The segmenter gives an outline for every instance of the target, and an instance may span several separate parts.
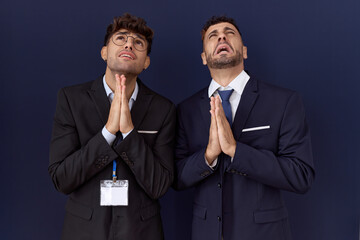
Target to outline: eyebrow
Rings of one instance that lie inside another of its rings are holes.
[[[234,31],[235,31],[235,30],[229,27],[225,27],[224,30],[225,31],[229,30]]]
[[[128,31],[122,32],[118,31],[120,32],[118,32],[114,35],[125,34],[126,35],[132,33]],[[133,33],[135,36],[143,40],[145,40],[142,36],[136,33]]]
[[[226,32],[224,31],[229,31],[230,30],[235,32],[235,30],[233,28],[229,27],[224,27],[223,31]],[[214,30],[207,35],[209,36],[214,33],[218,33],[218,30],[216,29]]]
[[[218,30],[214,29],[216,30],[214,30],[207,35],[209,36],[214,33],[218,33]]]

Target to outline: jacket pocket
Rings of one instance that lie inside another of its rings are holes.
[[[272,129],[270,128],[266,129],[263,129],[251,131],[242,132],[241,134],[241,138],[246,138],[251,137],[262,136],[267,135],[272,133]]]
[[[254,221],[257,223],[266,223],[279,221],[288,217],[288,213],[286,208],[285,207],[281,207],[283,208],[269,210],[259,211],[254,212]]]
[[[66,207],[66,211],[71,214],[75,216],[79,217],[85,220],[90,220],[92,216],[93,210],[93,209],[76,202],[71,199],[70,198],[67,202]]]
[[[206,218],[207,209],[204,207],[194,204],[193,207],[193,215],[205,220]]]
[[[151,205],[145,207],[140,210],[141,219],[144,221],[149,219],[159,214],[160,212],[160,207],[158,203],[155,203]]]

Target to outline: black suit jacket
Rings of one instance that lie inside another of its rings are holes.
[[[166,192],[172,183],[174,175],[173,150],[173,143],[175,132],[175,107],[170,101],[150,90],[138,78],[139,92],[131,112],[134,129],[122,142],[115,147],[109,146],[101,132],[107,121],[110,105],[104,89],[102,77],[94,81],[79,85],[64,88],[59,91],[50,147],[50,155],[49,172],[56,189],[61,192],[69,195],[66,208],[62,239],[86,240],[127,239],[152,239],[156,240],[163,239],[163,233],[158,199]],[[129,206],[108,207],[100,206],[100,180],[112,180],[112,162],[116,159],[118,163],[117,170],[118,179],[129,179]]]

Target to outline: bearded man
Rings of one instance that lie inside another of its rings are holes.
[[[247,49],[244,45],[241,34],[233,19],[225,17],[211,17],[202,30],[203,51],[201,55],[203,64],[208,66],[212,78],[210,85],[179,104],[178,110],[177,142],[175,151],[176,159],[176,188],[181,189],[194,187],[192,234],[192,240],[287,240],[291,239],[287,210],[281,195],[281,190],[302,193],[308,192],[314,178],[314,169],[309,131],[305,118],[305,113],[300,96],[295,92],[259,81],[249,76],[244,70],[244,61],[247,57]]]

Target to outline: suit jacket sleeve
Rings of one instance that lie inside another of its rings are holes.
[[[171,105],[167,112],[166,117],[159,131],[153,146],[149,146],[145,141],[143,136],[135,129],[120,143],[114,149],[121,158],[130,168],[134,175],[138,183],[148,195],[151,199],[156,199],[162,196],[172,184],[174,177],[174,155],[173,151],[175,134],[176,117],[175,106]]]
[[[196,137],[191,135],[199,134],[197,129],[187,129],[187,120],[189,120],[189,113],[183,107],[183,105],[179,105],[178,108],[177,119],[178,117],[177,126],[177,134],[176,138],[177,140],[175,152],[176,158],[176,172],[177,174],[174,186],[174,188],[179,190],[187,188],[192,186],[200,182],[213,173],[217,168],[215,165],[214,169],[208,166],[205,161],[205,152],[207,144],[208,139],[208,135],[200,136],[204,140],[202,145],[200,147],[196,147],[190,146],[188,138]]]
[[[57,190],[66,194],[70,194],[72,192],[100,171],[115,159],[117,155],[102,136],[101,129],[97,132],[85,144],[81,144],[79,137],[78,128],[72,114],[72,110],[68,102],[66,93],[66,89],[61,89],[58,94],[58,101],[54,118],[52,136],[50,146],[50,155],[49,172],[53,182]]]

